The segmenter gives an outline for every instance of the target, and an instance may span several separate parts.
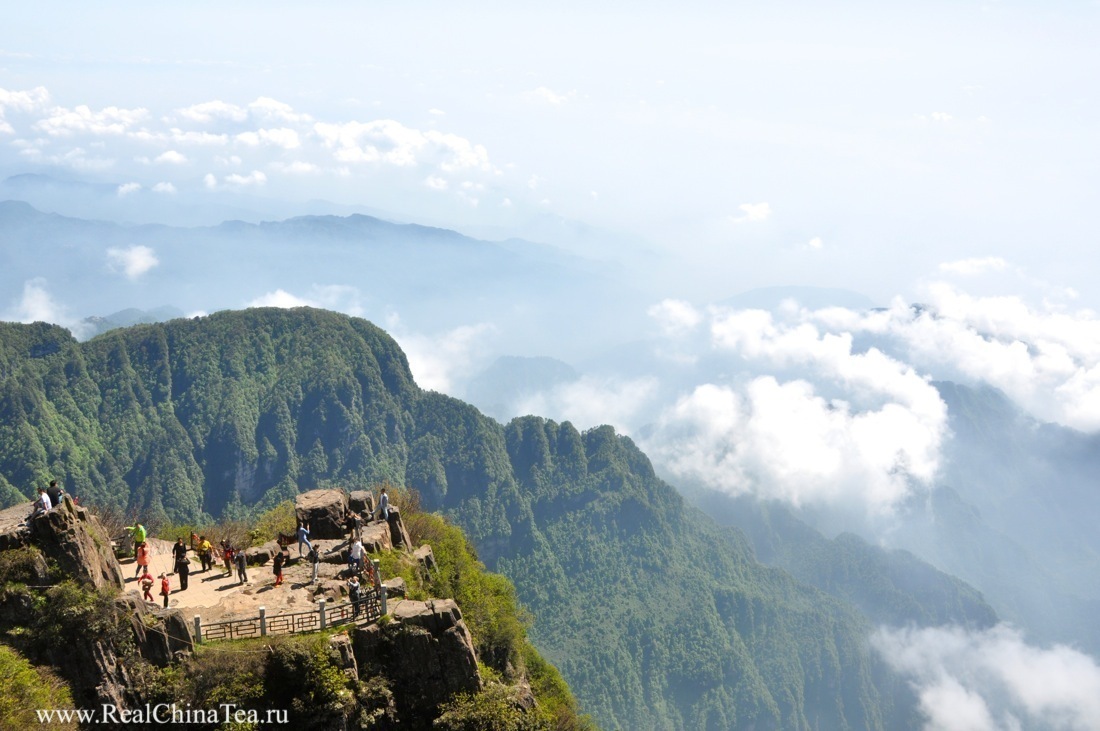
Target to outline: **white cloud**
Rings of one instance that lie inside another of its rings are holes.
[[[693,331],[703,320],[703,314],[688,302],[672,299],[666,299],[661,302],[648,308],[647,314],[656,321],[664,335],[673,336]]]
[[[239,134],[234,139],[239,143],[252,147],[263,145],[289,150],[298,148],[302,145],[298,132],[290,128],[283,127],[271,129],[260,129]]]
[[[260,97],[250,104],[248,109],[253,116],[264,119],[273,119],[287,123],[310,123],[314,119],[308,114],[295,112],[291,106],[268,97]]]
[[[1083,731],[1100,728],[1100,667],[1092,657],[1060,644],[1046,649],[1026,643],[1019,631],[1003,624],[984,631],[968,631],[955,627],[895,629],[882,628],[872,637],[872,645],[896,671],[907,677],[917,693],[927,729],[966,729],[976,731],[1028,728],[1059,729]]]
[[[637,423],[639,415],[649,407],[657,392],[659,384],[656,378],[648,377],[629,379],[602,378],[585,376],[575,381],[556,386],[548,391],[526,397],[511,410],[518,414],[540,414],[559,421],[569,420],[582,429],[605,424],[610,424],[620,431],[629,433],[631,425]]]
[[[819,250],[824,247],[824,243],[821,237],[813,237],[806,245],[811,249]]]
[[[156,256],[154,250],[146,246],[137,245],[124,249],[111,247],[107,251],[108,267],[113,271],[124,274],[128,279],[135,280],[158,265],[159,261]]]
[[[314,284],[306,296],[299,296],[281,289],[266,293],[248,302],[245,307],[268,307],[289,308],[306,306],[331,310],[358,317],[363,316],[360,290],[350,285],[324,285]]]
[[[431,108],[433,109],[429,109],[429,114],[436,116],[445,116],[446,112],[442,110],[435,108]]]
[[[132,182],[119,185],[117,189],[117,193],[118,197],[125,197],[140,190],[142,187],[140,183]]]
[[[391,332],[407,356],[410,368],[418,385],[425,389],[446,392],[450,391],[457,378],[470,374],[482,349],[484,338],[497,330],[491,323],[461,326],[444,333],[432,336],[418,333],[401,332],[399,319],[393,316],[390,324]]]
[[[148,118],[149,112],[143,108],[127,109],[111,106],[95,112],[84,104],[71,109],[56,107],[50,110],[48,116],[36,122],[34,128],[52,137],[61,137],[79,134],[89,134],[94,136],[121,135],[125,133],[132,127]]]
[[[856,353],[851,334],[822,331],[796,310],[790,313],[791,321],[778,321],[767,311],[712,308],[708,310],[710,342],[696,347],[728,362],[728,380],[700,384],[681,397],[658,418],[645,446],[677,477],[694,480],[734,494],[751,493],[796,504],[842,504],[866,509],[871,516],[887,514],[919,484],[931,483],[939,468],[947,418],[946,406],[926,377],[875,348]],[[676,326],[693,324],[697,310],[667,305],[655,314],[669,319],[668,335],[684,332]],[[687,358],[682,342],[677,351]]]
[[[982,274],[988,272],[998,272],[1007,269],[1007,262],[1002,257],[977,257],[941,263],[938,268],[942,272],[967,276]]]
[[[448,187],[448,183],[444,178],[432,175],[428,177],[425,181],[426,186],[434,190],[445,191]]]
[[[234,173],[224,176],[222,183],[226,186],[232,188],[258,187],[266,184],[268,178],[262,171],[254,170],[250,174],[244,175]],[[207,188],[214,189],[219,188],[219,183],[214,175],[208,173],[204,178],[204,184]]]
[[[1036,307],[1015,296],[972,296],[944,282],[933,282],[925,287],[926,310],[915,311],[898,300],[889,310],[875,313],[854,313],[841,310],[814,314],[815,319],[855,331],[893,337],[910,361],[940,377],[983,381],[997,387],[1037,418],[1088,431],[1100,430],[1100,319],[1091,311],[1066,312],[1049,303]]]
[[[152,188],[154,192],[162,194],[175,194],[177,191],[176,187],[170,182],[163,181],[155,184]]]
[[[155,163],[164,163],[177,165],[181,164],[185,164],[189,161],[186,156],[174,150],[169,150],[157,156],[154,160]]]
[[[59,325],[68,329],[78,338],[85,338],[92,334],[90,326],[75,319],[69,314],[67,308],[53,299],[47,289],[47,281],[41,277],[24,282],[23,292],[19,300],[0,316],[4,320],[26,323],[37,322],[45,322]]]
[[[38,87],[27,91],[14,91],[0,88],[0,133],[14,134],[15,130],[6,120],[7,109],[19,112],[28,112],[44,108],[49,100],[49,92],[43,87]]]
[[[375,163],[406,167],[421,165],[435,166],[445,172],[468,170],[494,171],[485,148],[457,135],[431,130],[425,132],[408,127],[394,120],[378,120],[370,122],[350,122],[341,124],[317,123],[313,128],[325,147],[330,150],[338,162],[364,164]]]
[[[760,222],[766,220],[771,216],[772,212],[770,205],[765,201],[760,203],[751,203],[741,204],[739,208],[744,214],[740,216],[731,216],[731,221],[735,223],[743,223]]]
[[[316,303],[289,293],[282,289],[277,289],[254,299],[245,306],[249,308],[262,307],[291,308],[307,306],[316,307]]]
[[[203,124],[208,124],[216,120],[227,120],[235,122],[244,122],[248,116],[247,110],[236,105],[218,100],[213,100],[177,110],[177,114],[191,121]]]
[[[313,174],[322,172],[321,168],[315,164],[300,160],[296,160],[289,163],[279,162],[272,163],[271,168],[284,173],[296,175]]]

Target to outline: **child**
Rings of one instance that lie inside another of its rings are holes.
[[[275,581],[274,586],[280,586],[283,581],[283,567],[287,557],[285,551],[285,550],[277,553],[274,558],[273,565],[273,572],[275,576]]]
[[[143,599],[149,602],[155,603],[151,591],[154,584],[154,580],[151,574],[146,571],[139,579],[143,592]]]
[[[169,603],[170,585],[168,577],[162,572],[160,576],[161,583],[160,592],[163,597],[163,604],[164,608],[167,608]]]
[[[145,541],[136,546],[136,557],[137,569],[135,573],[135,577],[139,576],[143,573],[148,573],[148,569],[150,560],[150,552],[148,544]]]

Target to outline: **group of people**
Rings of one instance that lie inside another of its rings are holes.
[[[37,496],[34,501],[32,511],[28,519],[29,520],[60,505],[65,493],[63,489],[55,478],[49,482],[49,487],[39,487],[37,490]]]
[[[155,581],[149,570],[151,551],[147,538],[147,529],[138,521],[131,527],[127,528],[134,542],[136,571],[135,576],[143,592],[143,599],[149,602],[156,603],[152,593]],[[159,576],[160,584],[160,592],[163,602],[163,606],[167,609],[171,592],[170,582],[166,574],[162,572]]]

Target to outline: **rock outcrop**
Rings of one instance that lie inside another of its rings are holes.
[[[391,542],[394,547],[410,548],[412,544],[402,520],[400,510],[395,507],[390,507],[388,513],[388,522],[390,530],[390,536]]]
[[[374,500],[373,495],[368,491],[360,490],[358,491],[352,491],[349,495],[349,508],[352,512],[359,513],[365,521],[370,519],[371,514],[374,512]]]
[[[123,573],[112,549],[109,537],[96,517],[91,515],[86,508],[75,505],[67,495],[59,506],[37,516],[31,522],[31,540],[48,558],[56,561],[60,570],[79,582],[96,589],[110,587],[122,589],[124,580]]]
[[[300,494],[295,499],[296,516],[299,522],[308,524],[311,538],[330,539],[341,539],[344,535],[344,521],[349,505],[349,495],[340,489],[311,490]]]
[[[361,674],[377,674],[387,677],[400,717],[407,719],[431,719],[439,716],[439,708],[457,693],[479,691],[483,688],[471,635],[455,602],[449,599],[424,602],[400,601],[390,610],[394,621],[384,625],[375,624],[358,629],[353,636],[353,647]],[[424,725],[413,723],[410,728],[431,729],[430,720]]]

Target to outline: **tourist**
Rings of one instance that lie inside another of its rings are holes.
[[[47,493],[45,488],[39,487],[38,490],[38,496],[34,502],[34,507],[28,520],[35,518],[38,515],[49,511],[52,507],[52,503]]]
[[[220,543],[224,569],[224,575],[229,576],[232,572],[234,550],[228,539],[223,539]]]
[[[303,554],[302,548],[305,544],[311,551],[313,547],[309,539],[310,530],[309,532],[308,523],[301,523],[297,530],[297,535],[299,554],[299,558],[301,558]]]
[[[389,499],[386,488],[382,487],[380,492],[379,503],[377,514],[381,519],[383,521],[388,521],[389,509]]]
[[[213,547],[209,540],[203,535],[200,539],[198,550],[200,561],[202,567],[201,571],[205,572],[212,568],[213,563],[212,558],[212,553]]]
[[[135,574],[135,578],[139,576],[143,573],[148,573],[148,569],[150,561],[150,550],[147,542],[143,542],[136,547],[136,562],[137,566]]]
[[[174,561],[175,570],[178,571],[178,567],[181,562],[187,562],[187,547],[184,543],[183,538],[179,537],[174,545],[172,549]]]
[[[309,554],[307,556],[308,560],[311,564],[312,573],[311,576],[310,584],[317,582],[318,573],[318,569],[320,561],[320,555],[317,547],[311,547]]]
[[[163,604],[164,608],[167,608],[169,603],[170,587],[170,583],[166,574],[162,573],[160,575],[161,584],[160,589],[160,593],[163,597]]]
[[[135,552],[137,547],[138,546],[144,544],[146,542],[147,532],[144,526],[139,522],[137,520],[133,526],[126,529],[130,531],[135,547]]]
[[[347,586],[350,600],[352,605],[353,619],[358,617],[360,610],[361,588],[357,574],[353,574],[347,582]]]
[[[356,540],[351,546],[349,550],[348,560],[349,568],[353,573],[361,572],[363,564],[364,548],[361,540]]]
[[[148,602],[155,603],[151,591],[154,584],[154,580],[151,574],[146,571],[140,578],[140,585],[143,591],[143,599]]]
[[[275,577],[275,581],[274,586],[280,586],[283,581],[283,567],[288,557],[284,549],[275,554],[273,565],[273,573]]]
[[[46,492],[50,499],[52,508],[60,506],[62,499],[64,493],[57,480],[53,478],[50,482]]]
[[[236,566],[240,585],[246,584],[248,580],[246,571],[247,567],[247,557],[245,549],[241,549],[236,552],[234,559]]]
[[[178,574],[180,582],[180,591],[186,590],[188,587],[188,580],[190,571],[189,562],[185,556],[182,560],[177,561],[176,566],[176,573]]]

